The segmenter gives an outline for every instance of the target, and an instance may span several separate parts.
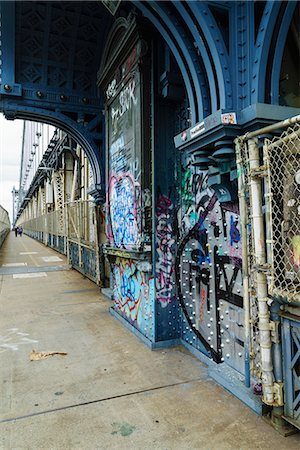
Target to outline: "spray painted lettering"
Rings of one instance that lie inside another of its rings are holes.
[[[122,175],[113,175],[110,177],[108,194],[109,216],[111,233],[108,233],[108,238],[112,244],[118,247],[126,248],[130,248],[133,246],[139,245],[140,235],[140,222],[138,205],[140,201],[139,195],[140,189],[139,185],[129,173]]]
[[[112,106],[111,111],[111,115],[112,123],[118,122],[119,119],[128,111],[132,108],[132,107],[137,105],[137,99],[135,95],[135,89],[136,85],[135,83],[135,79],[132,79],[124,88],[120,93],[118,99],[118,106],[116,107]]]
[[[242,323],[237,326],[238,319],[231,319],[240,316],[242,308],[241,243],[238,208],[236,204],[220,204],[214,191],[209,188],[207,183],[208,175],[196,168],[190,168],[184,174],[181,190],[182,206],[178,213],[178,220],[181,224],[180,231],[180,244],[178,248],[176,260],[176,281],[180,303],[184,314],[184,318],[192,333],[197,337],[211,357],[216,361],[224,360],[224,348],[230,365],[242,370],[240,355],[242,351],[243,344],[240,330]],[[235,356],[233,353],[230,341],[235,345]],[[185,327],[182,334],[186,334]]]
[[[170,199],[164,195],[160,195],[157,202],[157,242],[156,281],[156,297],[160,302],[162,307],[166,307],[175,297],[174,288],[175,281],[174,266],[174,256],[176,248],[176,245],[173,233],[174,211],[174,206]]]
[[[146,275],[138,269],[136,264],[133,260],[121,258],[116,258],[113,271],[113,276],[114,308],[134,326],[142,332],[147,337],[151,339],[153,336],[153,316],[154,294],[154,280],[152,276],[146,280]]]

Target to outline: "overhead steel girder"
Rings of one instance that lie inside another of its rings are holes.
[[[208,6],[208,2],[161,2],[157,1],[145,2],[137,0],[133,2],[143,15],[149,19],[158,30],[169,46],[177,62],[183,77],[190,106],[191,126],[221,108],[231,110],[233,106],[233,98],[229,66],[230,66],[228,53],[222,35]]]
[[[49,123],[69,133],[82,147],[90,160],[95,182],[94,196],[104,199],[104,165],[102,160],[104,156],[102,126],[104,119],[102,112],[102,101],[97,92],[96,79],[106,35],[113,19],[107,10],[98,2],[47,2],[41,1],[27,2],[1,1],[0,5],[1,19],[1,40],[0,109],[8,119],[19,118]]]
[[[220,99],[220,108],[223,109],[227,108],[230,109],[233,107],[232,90],[232,81],[230,75],[230,65],[229,56],[222,35],[222,31],[216,23],[212,14],[206,2],[190,2],[190,7],[196,21],[200,26],[207,41],[208,47],[210,50],[212,60],[215,67],[216,75],[218,82],[218,87]]]
[[[133,0],[133,2],[146,18],[148,18],[153,25],[157,28],[163,38],[168,45],[173,54],[176,59],[178,65],[184,80],[190,107],[190,114],[191,124],[197,123],[198,113],[196,102],[194,95],[192,83],[190,79],[190,75],[185,63],[184,58],[180,51],[178,49],[175,41],[174,41],[172,36],[161,22],[159,17],[154,14],[145,2],[137,1]]]
[[[252,77],[251,96],[252,103],[260,102],[261,103],[266,102],[266,98],[269,97],[272,104],[279,104],[279,87],[282,58],[287,36],[291,22],[293,14],[297,5],[297,1],[292,1],[280,2],[269,0],[266,4],[256,39],[254,57]],[[266,85],[267,65],[271,77],[270,86]],[[274,56],[273,52],[275,46]]]
[[[278,14],[281,6],[281,2],[275,2],[270,0],[266,3],[256,40],[255,45],[252,75],[251,96],[252,103],[263,102],[265,101],[265,84],[266,70],[271,43],[275,25],[278,19]]]
[[[153,0],[148,2],[133,0],[134,5],[150,20],[169,46],[179,66],[185,85],[191,113],[190,117],[192,125],[220,109],[226,111],[238,111],[257,103],[265,103],[278,104],[280,71],[286,38],[297,2],[290,0],[284,2],[268,0],[261,15],[254,1],[173,1],[163,2]],[[228,18],[228,24],[224,23],[214,15],[223,11]],[[266,75],[270,73],[270,82],[266,83]],[[223,38],[228,35],[228,46]]]
[[[100,152],[91,136],[91,134],[83,124],[74,121],[62,113],[57,111],[44,110],[40,108],[35,108],[27,106],[22,106],[18,110],[18,104],[8,104],[5,102],[0,100],[0,108],[4,113],[5,117],[10,120],[14,119],[33,120],[52,125],[66,132],[83,148],[89,160],[93,171],[94,181],[94,187],[91,191],[91,195],[94,196],[96,202],[100,202],[104,201],[105,193],[103,186],[104,178],[104,170],[103,163]]]
[[[195,41],[195,46],[197,45],[198,52],[199,52],[203,61],[204,66],[207,72],[207,76],[210,81],[209,86],[211,102],[211,107],[212,111],[217,110],[217,103],[216,105],[217,97],[216,84],[214,80],[214,76],[213,69],[207,50],[200,35],[196,25],[190,19],[190,17],[186,9],[184,4],[180,2],[174,2],[174,5],[178,10],[181,15],[189,26],[191,32]]]
[[[205,89],[201,88],[201,78],[200,69],[198,72],[196,63],[197,55],[195,48],[189,48],[189,52],[187,49],[190,44],[184,31],[180,29],[181,23],[177,19],[174,13],[175,10],[171,10],[167,11],[167,5],[164,9],[157,1],[155,9],[160,19],[164,21],[165,26],[170,32],[173,37],[176,41],[177,47],[181,54],[185,56],[185,60],[189,73],[193,95],[196,105],[198,102],[197,118],[209,115],[210,111],[208,103],[203,96],[203,92]]]
[[[279,94],[280,80],[282,60],[286,41],[293,14],[298,3],[294,1],[289,1],[286,7],[282,21],[280,27],[276,44],[274,56],[271,76],[270,97],[273,104],[279,104]]]

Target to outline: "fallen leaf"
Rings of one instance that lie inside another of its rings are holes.
[[[37,351],[33,349],[30,354],[30,360],[32,361],[41,360],[47,358],[51,356],[57,355],[61,355],[64,356],[68,354],[66,352],[54,351],[47,351],[37,352]]]

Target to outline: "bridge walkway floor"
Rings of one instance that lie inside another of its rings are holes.
[[[11,232],[0,250],[0,449],[8,450],[73,449],[83,450],[106,449],[162,449],[166,450],[217,449],[300,449],[299,435],[283,438],[252,411],[208,377],[206,366],[181,347],[151,351],[109,314],[110,301],[101,295],[96,285],[68,266],[65,257],[26,236],[16,237]],[[29,359],[32,350],[39,352],[50,351],[67,353],[33,361]]]

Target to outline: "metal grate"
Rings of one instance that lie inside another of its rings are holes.
[[[270,260],[272,268],[271,275],[269,278],[269,293],[272,295],[283,297],[290,301],[295,301],[300,302],[300,124],[298,123],[284,132],[281,136],[265,142],[264,156],[268,177],[268,188],[269,194],[267,198],[269,203],[268,208],[270,212],[271,247]]]

